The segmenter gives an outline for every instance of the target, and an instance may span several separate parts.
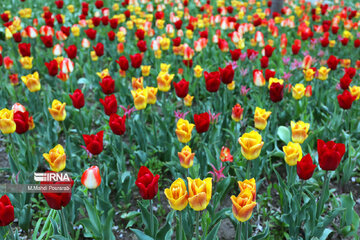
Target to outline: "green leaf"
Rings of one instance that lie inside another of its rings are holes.
[[[290,143],[290,131],[287,127],[281,126],[280,126],[277,131],[277,134],[282,141],[287,144],[289,141]]]
[[[91,222],[90,219],[86,218],[80,220],[75,224],[78,225],[83,225],[85,230],[86,230],[92,233],[93,235],[93,237],[100,237],[100,233],[97,227],[94,227]]]
[[[93,227],[94,229],[95,227],[95,232],[100,233],[101,231],[99,227],[101,226],[100,219],[97,213],[97,210],[90,204],[88,200],[84,200],[85,206],[91,223]]]
[[[103,235],[104,239],[110,239],[108,240],[115,239],[115,237],[112,231],[113,221],[113,217],[115,212],[114,208],[113,208],[109,210],[108,215],[106,219],[105,224],[103,226]]]
[[[32,237],[32,240],[35,240],[39,231],[40,225],[42,222],[42,218],[40,218],[37,222],[34,229]]]
[[[143,232],[139,230],[131,228],[130,229],[133,233],[134,231],[134,234],[139,238],[137,239],[146,240],[154,240],[153,238],[147,235]]]
[[[217,233],[220,227],[221,222],[219,222],[209,233],[206,237],[205,240],[212,240],[217,239]]]
[[[53,235],[49,238],[51,239],[62,240],[67,240],[69,239],[65,237],[60,235]]]

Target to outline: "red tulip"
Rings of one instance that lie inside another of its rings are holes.
[[[116,34],[115,33],[114,31],[110,31],[107,33],[109,41],[114,41],[115,39]]]
[[[118,19],[116,18],[111,19],[109,20],[110,26],[112,29],[116,29],[118,25]]]
[[[160,177],[159,175],[154,176],[152,172],[146,167],[145,166],[141,166],[139,170],[137,179],[135,183],[139,189],[140,195],[141,195],[143,199],[153,199],[156,195],[158,191],[158,181]]]
[[[31,44],[29,43],[19,43],[18,46],[19,51],[22,57],[27,57],[25,56],[30,57],[31,55]]]
[[[265,55],[266,57],[270,58],[272,56],[273,52],[275,49],[276,48],[269,46],[271,45],[266,45],[264,49]]]
[[[108,25],[109,21],[109,17],[107,16],[103,16],[101,19],[103,25],[106,26]]]
[[[53,47],[53,38],[50,34],[50,36],[42,36],[40,37],[42,41],[45,46],[45,47],[49,48]]]
[[[292,53],[295,55],[297,55],[299,52],[301,48],[301,46],[293,44],[292,47]]]
[[[139,68],[141,66],[142,60],[142,55],[138,53],[137,53],[133,55],[130,55],[131,62],[131,66],[134,68]]]
[[[266,81],[269,81],[270,78],[274,78],[276,73],[276,71],[273,71],[269,69],[266,69],[265,72],[265,77]]]
[[[86,148],[91,154],[96,155],[100,154],[103,150],[103,135],[104,131],[100,131],[95,135],[85,135],[84,133],[83,137],[86,147]]]
[[[137,29],[136,33],[135,31],[135,35],[139,40],[143,40],[145,36],[145,31],[142,29]]]
[[[103,78],[101,82],[99,82],[100,85],[104,94],[112,94],[114,92],[115,86],[115,82],[112,78],[111,76],[107,76]]]
[[[236,49],[234,50],[230,50],[231,57],[233,61],[238,61],[238,60],[240,57],[241,53],[241,49]]]
[[[15,33],[13,34],[13,38],[15,42],[21,42],[22,41],[22,37],[20,32]]]
[[[352,79],[356,74],[356,69],[351,67],[345,69],[345,73]]]
[[[119,60],[116,60],[116,61],[119,65],[122,71],[127,71],[129,67],[129,64],[127,58],[124,56],[119,57]]]
[[[69,47],[64,49],[66,51],[68,58],[72,59],[76,58],[77,54],[77,49],[76,45],[70,45]]]
[[[97,0],[95,3],[95,5],[97,9],[101,9],[102,8],[104,4],[102,0]]]
[[[122,135],[125,133],[126,129],[125,120],[126,122],[126,115],[123,115],[123,117],[121,117],[115,113],[114,113],[110,115],[109,125],[114,134],[118,135]]]
[[[270,97],[271,101],[275,102],[275,103],[280,101],[284,98],[283,97],[284,92],[283,91],[284,85],[277,82],[273,83],[272,83],[270,87]]]
[[[336,170],[342,158],[345,153],[345,145],[341,143],[335,143],[334,141],[330,141],[326,143],[323,140],[319,139],[317,141],[317,147],[319,164],[322,169],[327,171],[331,171]]]
[[[139,40],[137,44],[137,46],[140,52],[145,52],[147,49],[146,41],[142,40]]]
[[[198,114],[194,114],[194,121],[196,129],[196,130],[198,133],[202,133],[208,131],[210,123],[210,117],[208,113],[206,112],[204,113]]]
[[[55,2],[55,3],[58,9],[62,9],[64,4],[63,0],[58,0],[56,1]]]
[[[356,39],[354,42],[354,46],[355,48],[359,48],[360,46],[360,39]]]
[[[268,67],[268,63],[269,61],[268,57],[264,56],[260,59],[261,67],[262,68],[267,68]]]
[[[100,186],[101,182],[101,177],[99,168],[96,166],[91,166],[90,168],[86,169],[82,175],[81,180],[82,185],[83,185],[88,189],[95,189]]]
[[[61,26],[60,28],[63,33],[68,37],[70,36],[70,32],[71,28],[69,27]]]
[[[183,23],[181,19],[180,19],[174,23],[175,27],[177,30],[181,29]]]
[[[43,63],[45,64],[45,65],[48,69],[48,74],[51,76],[56,76],[58,73],[58,64],[56,60],[51,60],[53,61]]]
[[[115,95],[109,95],[111,96],[107,96],[103,99],[101,99],[99,100],[102,105],[103,105],[104,109],[106,115],[110,116],[112,114],[117,112],[117,107],[118,109],[117,102]]]
[[[84,30],[85,34],[87,35],[89,39],[94,40],[96,37],[97,31],[93,29],[86,29],[88,30]]]
[[[220,76],[221,81],[225,84],[228,84],[232,82],[234,78],[234,71],[232,65],[228,65],[223,69],[219,68]]]
[[[205,82],[207,91],[212,92],[217,92],[219,88],[221,82],[220,77],[220,73],[218,72],[212,72],[208,73],[206,70],[204,73]]]
[[[2,13],[4,14],[0,14],[1,19],[5,22],[7,22],[11,19],[9,19],[9,15],[6,13]]]
[[[24,111],[15,111],[14,115],[13,116],[14,121],[16,124],[16,132],[19,134],[25,133],[29,128],[29,115],[28,111],[22,112]]]
[[[345,90],[341,95],[340,93],[337,97],[338,101],[340,107],[344,109],[350,109],[352,105],[353,101],[355,101],[356,97],[357,96],[353,96],[348,90]]]
[[[7,195],[3,195],[0,199],[0,226],[6,226],[10,224],[10,223],[14,221],[14,208],[10,200]]]
[[[100,57],[104,55],[104,45],[101,43],[97,43],[97,45],[95,46],[93,46],[93,48],[97,56]]]
[[[72,193],[70,192],[48,192],[42,191],[42,193],[50,208],[57,210],[59,210],[63,207],[66,207],[70,201]],[[45,181],[41,182],[40,185],[55,185],[59,184],[64,185],[69,185],[70,188],[74,187],[73,186],[74,182],[70,177],[70,181],[65,181],[61,182],[55,181],[57,182]],[[53,171],[48,171],[45,173],[50,173]]]
[[[347,90],[348,89],[350,84],[352,81],[352,80],[349,75],[345,73],[343,77],[340,80],[340,86],[343,90]]]
[[[329,44],[329,39],[326,37],[322,37],[324,38],[321,38],[320,42],[322,46],[323,47],[327,47]]]
[[[177,83],[175,82],[173,82],[173,85],[175,89],[176,94],[179,98],[183,98],[187,96],[189,88],[189,82],[184,79],[183,79]]]
[[[337,64],[338,64],[340,60],[338,59],[333,55],[331,55],[327,61],[327,63],[328,67],[332,70],[336,70],[337,68]]]
[[[173,43],[173,46],[180,46],[181,42],[181,38],[179,37],[174,38],[172,39]]]
[[[69,94],[70,97],[72,101],[74,107],[78,109],[80,109],[84,106],[85,102],[84,99],[84,95],[80,89],[76,89],[73,94],[74,95]]]
[[[306,154],[300,161],[297,162],[297,173],[300,179],[305,180],[311,178],[316,167],[316,166],[317,165],[313,164],[313,161],[310,155],[310,154]]]

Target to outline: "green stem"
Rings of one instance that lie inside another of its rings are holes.
[[[330,188],[329,187],[329,184],[328,171],[326,171],[324,182],[324,184],[320,198],[318,203],[316,215],[317,220],[320,216],[323,210],[325,201],[326,199],[325,200],[325,195],[326,189]]]
[[[247,166],[246,177],[244,178],[249,179],[250,175],[251,169],[252,160],[247,160]]]
[[[196,240],[199,240],[200,239],[199,230],[199,223],[200,219],[199,221],[200,217],[200,211],[197,211],[196,214],[196,230],[195,228],[196,234]]]
[[[154,232],[154,228],[153,215],[153,201],[151,198],[150,203],[150,231],[152,236],[155,236]]]
[[[181,240],[183,239],[183,232],[182,219],[182,215],[181,211],[178,212],[179,216],[179,231],[180,235],[179,233],[180,239]]]
[[[242,230],[242,222],[238,221],[236,230],[236,234],[238,238],[236,239],[241,240]]]
[[[8,233],[11,235],[11,239],[14,240],[15,238],[14,237],[14,233],[11,227],[11,224],[9,224],[8,227],[10,232]]]
[[[62,221],[62,223],[64,234],[63,232],[64,236],[68,239],[72,239],[71,238],[68,231],[67,223],[65,219],[65,216],[64,209],[63,207],[60,211],[59,209]]]
[[[245,240],[249,239],[248,238],[248,221],[246,221],[246,223],[245,227],[246,225],[245,230]]]

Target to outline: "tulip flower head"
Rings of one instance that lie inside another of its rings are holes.
[[[170,187],[171,188],[166,188],[164,192],[166,196],[171,207],[175,210],[180,211],[184,209],[185,209],[188,204],[188,194],[184,180],[180,178],[179,178],[173,182]]]
[[[291,121],[292,139],[293,142],[302,144],[306,139],[308,137],[308,133],[310,126],[310,124],[309,123],[305,123],[301,121],[296,122]]]
[[[244,157],[248,160],[253,160],[259,157],[262,147],[264,143],[261,136],[258,132],[254,131],[249,132],[251,133],[244,133],[238,140],[238,141],[241,146],[241,152]]]
[[[86,188],[91,189],[95,189],[100,186],[101,182],[100,170],[99,169],[97,166],[91,166],[91,167],[84,171],[84,172],[81,178],[81,182]]]
[[[66,103],[62,103],[56,99],[52,101],[52,107],[48,109],[51,115],[54,119],[54,120],[59,121],[64,121],[66,117],[66,111],[65,109]]]
[[[312,177],[314,171],[317,165],[313,164],[313,161],[311,157],[310,154],[306,154],[297,164],[297,174],[301,180],[307,180]]]
[[[300,144],[298,143],[289,142],[287,146],[283,146],[283,151],[285,155],[285,161],[289,166],[293,166],[297,164],[297,162],[301,160],[302,156],[302,150]]]
[[[192,179],[188,177],[188,182],[189,196],[188,200],[191,208],[196,211],[200,211],[205,210],[211,199],[212,195],[212,178],[207,178],[203,180],[199,179]]]
[[[233,195],[232,197],[231,195],[231,200],[233,204],[232,209],[233,214],[236,219],[241,222],[245,222],[251,218],[253,209],[256,205],[256,203],[253,199],[255,198],[252,194],[250,189],[246,189],[242,191],[241,191],[239,195],[237,197]]]
[[[0,110],[0,129],[3,134],[9,134],[15,132],[16,128],[16,124],[14,120],[14,110],[10,110],[6,108]]]
[[[52,149],[51,149],[49,153],[44,153],[43,156],[50,166],[50,169],[55,172],[59,172],[66,168],[66,155],[63,147],[59,144]]]
[[[267,124],[267,120],[269,117],[271,113],[270,111],[266,111],[265,109],[262,109],[258,107],[256,107],[255,112],[254,118],[255,128],[259,129],[260,130],[264,130],[266,128]]]
[[[191,133],[195,125],[194,124],[190,124],[188,120],[180,119],[179,119],[177,123],[177,127],[175,131],[178,139],[181,143],[186,143],[190,141],[191,139]]]
[[[341,143],[335,143],[334,141],[330,141],[325,143],[323,140],[319,139],[318,138],[317,143],[318,159],[320,167],[324,170],[327,171],[334,171],[339,165],[342,158],[345,153],[346,149],[345,150],[345,145]]]
[[[152,172],[146,167],[145,166],[141,166],[139,170],[137,179],[135,183],[139,189],[140,194],[143,199],[152,199],[156,196],[158,189],[158,181],[160,177],[159,175],[154,176]]]
[[[0,199],[0,225],[1,227],[9,225],[10,223],[14,221],[14,208],[8,196],[7,195],[3,195]]]

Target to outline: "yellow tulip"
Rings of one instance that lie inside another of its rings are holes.
[[[359,100],[360,96],[360,87],[358,86],[352,86],[354,87],[350,87],[350,91],[352,96],[356,96],[356,100]]]
[[[250,179],[247,179],[243,181],[238,181],[238,184],[241,192],[246,191],[244,190],[249,189],[251,192],[253,196],[253,201],[257,200],[256,199],[256,182],[254,178]]]
[[[241,152],[244,157],[248,160],[253,160],[257,158],[260,154],[262,147],[264,143],[261,136],[258,132],[254,131],[249,132],[251,133],[246,133],[241,136],[238,140],[238,141],[241,146]]]
[[[266,128],[267,124],[267,120],[269,117],[271,113],[270,111],[266,111],[265,109],[262,109],[258,107],[256,107],[255,111],[254,120],[255,124],[255,128],[256,128],[260,130],[264,130]]]
[[[187,169],[193,166],[193,162],[195,154],[196,153],[192,153],[191,148],[189,146],[185,146],[181,151],[182,152],[178,152],[178,156],[180,161],[180,163],[182,167]]]
[[[145,88],[143,86],[143,77],[138,78],[132,77],[132,86],[133,90],[141,89]]]
[[[97,72],[96,74],[102,79],[108,76],[110,76],[109,70],[107,68],[105,69],[101,72]]]
[[[33,57],[29,57],[27,56],[25,57],[21,57],[20,60],[19,60],[22,66],[22,68],[27,69],[27,70],[32,69],[33,65],[32,66]]]
[[[227,84],[228,91],[229,90],[231,91],[235,89],[235,81],[230,82],[232,83]]]
[[[328,77],[328,73],[332,70],[329,68],[327,68],[323,66],[318,70],[318,78],[319,80],[323,80],[323,81],[327,79]]]
[[[143,66],[142,64],[141,68],[142,74],[144,77],[151,75],[150,74],[151,65],[147,66]]]
[[[302,157],[302,150],[300,144],[298,143],[289,142],[287,146],[283,146],[283,151],[285,154],[285,161],[289,166],[293,166],[297,164],[297,161],[300,161]]]
[[[157,97],[156,97],[158,89],[154,87],[146,87],[147,93],[148,94],[147,99],[147,103],[150,104],[155,104],[157,100]]]
[[[236,219],[241,222],[245,222],[245,221],[249,220],[252,215],[252,212],[255,206],[256,206],[256,202],[252,200],[254,199],[254,198],[250,190],[251,189],[246,189],[240,193],[237,197],[233,195],[232,197],[231,195],[231,200],[233,204],[232,209],[233,214]]]
[[[194,74],[196,78],[200,78],[202,75],[203,69],[200,65],[196,65],[194,69]]]
[[[158,88],[160,91],[165,92],[169,91],[171,87],[171,81],[173,80],[174,76],[174,74],[162,73],[164,74],[159,74],[157,78]]]
[[[192,179],[188,177],[188,182],[189,196],[188,200],[191,208],[196,211],[200,211],[205,209],[209,203],[211,199],[212,193],[212,178],[207,178],[203,180],[199,179]]]
[[[6,108],[5,108],[1,110],[0,111],[0,129],[3,134],[9,134],[15,132],[16,128],[16,124],[13,119],[14,111]]]
[[[179,178],[173,182],[170,187],[171,188],[166,188],[164,192],[166,196],[171,207],[172,208],[179,211],[183,210],[188,204],[188,194],[185,183],[181,178]]]
[[[311,81],[314,77],[315,73],[313,69],[309,68],[304,70],[303,69],[304,76],[306,81]]]
[[[171,66],[171,64],[161,63],[160,65],[161,73],[168,73],[169,70]]]
[[[28,74],[27,76],[22,76],[21,79],[29,90],[31,92],[35,92],[40,90],[41,88],[40,79],[39,81],[39,76],[38,72],[36,72],[32,74]]]
[[[308,136],[308,132],[310,125],[309,123],[305,123],[301,121],[296,122],[291,121],[292,139],[293,142],[301,144],[305,141]]]
[[[58,144],[52,149],[51,149],[49,153],[44,153],[43,156],[47,162],[48,162],[52,171],[59,172],[63,170],[65,168],[66,164],[66,155],[63,148],[60,144]]]
[[[191,107],[192,106],[192,102],[194,98],[194,96],[190,96],[188,93],[187,95],[184,99],[184,105],[188,107]]]
[[[182,143],[186,143],[190,141],[191,139],[191,133],[195,125],[194,124],[190,124],[189,121],[183,119],[179,119],[177,123],[177,129],[175,130],[178,140]]]
[[[147,89],[137,89],[136,91],[132,90],[131,91],[132,96],[133,96],[135,108],[138,110],[141,110],[146,108],[147,104],[147,100],[148,96]]]
[[[65,109],[66,103],[62,103],[59,101],[55,99],[52,103],[52,107],[48,109],[50,113],[54,119],[54,120],[59,121],[64,121],[66,117],[66,111]]]
[[[297,84],[293,87],[292,88],[292,95],[294,99],[299,100],[304,96],[305,92],[305,88],[303,84]]]

